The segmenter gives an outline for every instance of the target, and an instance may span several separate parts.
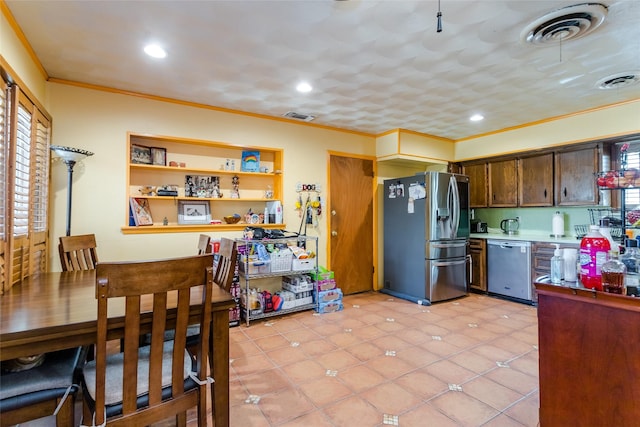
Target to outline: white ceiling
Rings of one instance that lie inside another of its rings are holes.
[[[601,0],[609,8],[604,24],[585,37],[543,47],[522,43],[520,34],[527,25],[549,12],[581,1],[545,1],[441,0],[443,32],[436,33],[437,0],[263,1],[5,1],[50,78],[80,82],[276,117],[290,111],[317,116],[313,123],[374,134],[398,128],[457,139],[597,107],[640,98],[640,83],[609,90],[596,89],[598,80],[616,73],[640,73],[640,0]],[[165,46],[169,56],[163,60],[153,59],[141,53],[144,45],[153,41]],[[298,94],[294,87],[302,79],[314,86],[312,93]],[[472,124],[468,119],[474,113],[482,113],[487,119]]]

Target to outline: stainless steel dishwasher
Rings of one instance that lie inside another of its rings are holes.
[[[488,292],[528,301],[532,301],[532,294],[530,276],[531,269],[530,242],[506,240],[487,240],[487,250]]]

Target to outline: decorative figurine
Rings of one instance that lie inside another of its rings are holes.
[[[232,187],[231,196],[229,196],[233,199],[238,199],[240,198],[239,191],[239,177],[235,174],[232,178]]]

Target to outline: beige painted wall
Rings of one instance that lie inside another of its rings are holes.
[[[375,138],[357,134],[234,114],[54,83],[49,83],[49,111],[54,117],[53,143],[90,150],[96,154],[82,161],[74,170],[72,234],[95,233],[101,260],[145,259],[189,255],[195,251],[198,233],[123,235],[119,229],[124,225],[127,206],[126,186],[127,132],[144,133],[284,149],[284,216],[288,230],[297,230],[299,226],[298,213],[294,210],[296,181],[322,184],[323,197],[327,197],[327,150],[375,156]],[[59,161],[52,164],[52,242],[64,233],[66,205],[66,169]],[[320,238],[319,262],[326,266],[326,210],[319,227],[308,233]],[[57,254],[52,250],[50,264],[53,270],[60,268]],[[226,236],[240,237],[240,232],[208,233],[215,237]]]
[[[455,144],[454,160],[459,161],[492,156],[498,154],[514,153],[539,148],[544,148],[609,138],[619,136],[640,133],[640,99],[636,101],[577,114],[562,118],[489,135],[458,141]]]
[[[28,52],[24,48],[18,37],[4,13],[0,13],[0,55],[25,84],[38,100],[46,106],[46,84],[44,75],[32,60]],[[0,7],[7,8],[3,3]]]

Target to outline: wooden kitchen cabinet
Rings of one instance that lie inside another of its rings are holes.
[[[497,161],[492,161],[488,163],[489,186],[489,198],[488,205],[491,207],[516,207],[518,202],[517,183],[517,159],[512,159]]]
[[[487,175],[487,164],[483,162],[484,163],[465,165],[463,169],[463,174],[469,176],[469,187],[470,199],[469,204],[471,208],[480,208],[488,206]]]
[[[555,152],[555,205],[560,206],[597,205],[599,200],[595,174],[599,169],[599,148],[593,147],[562,151]]]
[[[470,253],[472,261],[471,268],[471,275],[470,288],[483,292],[487,292],[486,267],[486,239],[476,239],[473,238],[469,239],[470,249]]]
[[[637,379],[640,371],[640,340],[638,336],[638,320],[640,316],[640,298],[617,295],[589,290],[541,284],[537,284],[538,302],[539,413],[540,426],[549,427],[584,426],[637,426],[640,419],[640,407],[637,403],[637,398],[640,394],[640,383]]]
[[[553,163],[553,152],[545,154],[520,158],[518,164],[518,192],[519,206],[524,207],[536,207],[553,206],[554,202],[553,193],[554,184]]]
[[[531,249],[531,282],[534,283],[540,276],[550,275],[551,267],[551,258],[552,258],[556,247],[554,243],[542,242],[532,242]],[[567,248],[572,248],[579,251],[579,244],[578,240],[575,244],[563,243],[559,243],[559,247],[562,249]],[[537,301],[537,296],[534,288],[532,293],[534,302]]]

